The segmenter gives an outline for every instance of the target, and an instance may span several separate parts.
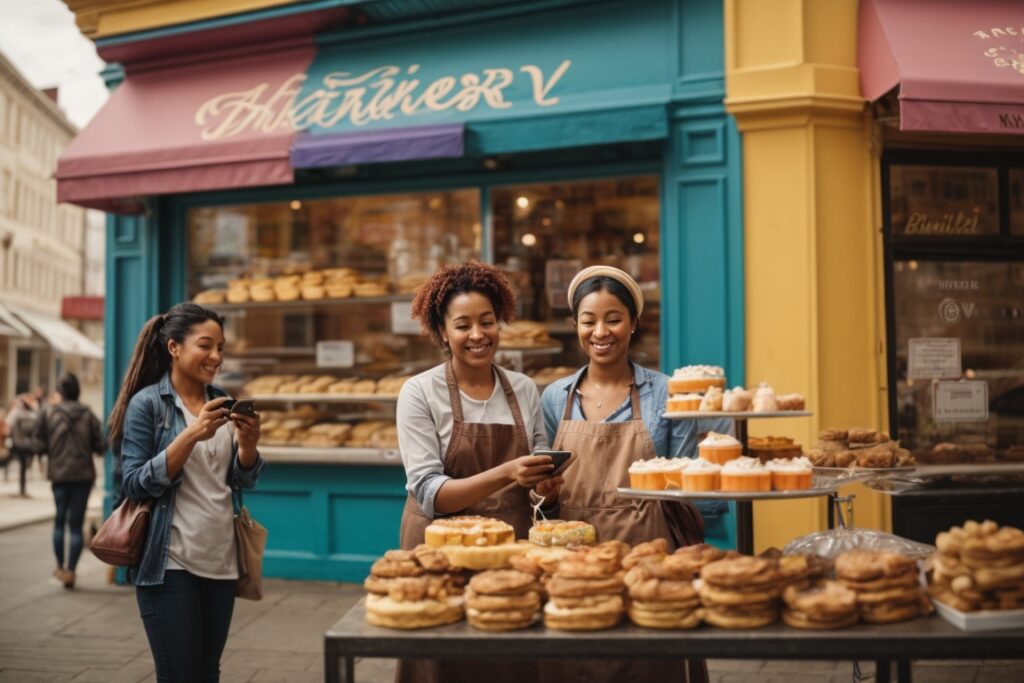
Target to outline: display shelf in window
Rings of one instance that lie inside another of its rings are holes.
[[[350,448],[346,447],[326,448],[295,446],[261,446],[259,452],[266,461],[272,463],[276,462],[302,464],[332,464],[401,466],[402,462],[398,449],[365,448]]]
[[[291,404],[296,403],[329,403],[344,404],[357,403],[380,402],[395,403],[398,398],[398,394],[358,394],[301,393],[297,394],[255,394],[248,397],[258,402]]]
[[[368,305],[375,304],[412,301],[413,294],[389,294],[391,295],[361,297],[357,296],[342,298],[300,299],[292,301],[252,301],[237,303],[227,303],[207,304],[206,308],[221,313],[251,309],[287,309],[291,311],[302,309],[313,309],[326,306],[349,305]]]

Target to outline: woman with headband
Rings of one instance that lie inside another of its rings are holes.
[[[542,395],[542,410],[554,449],[573,451],[578,461],[566,470],[560,491],[549,494],[558,498],[560,520],[583,520],[595,525],[600,541],[615,539],[634,544],[664,537],[672,548],[703,541],[703,521],[693,504],[621,499],[615,489],[628,483],[628,469],[634,461],[658,456],[694,457],[699,431],[731,431],[731,420],[669,421],[663,418],[668,394],[668,376],[633,364],[629,358],[630,341],[638,328],[644,305],[643,293],[635,280],[622,270],[607,266],[592,266],[578,273],[569,285],[568,298],[579,341],[590,362],[573,375],[549,385]],[[567,664],[563,666],[587,666],[590,681],[619,680],[687,681],[686,661],[603,662],[599,665]],[[692,661],[689,681],[707,680],[703,662]]]

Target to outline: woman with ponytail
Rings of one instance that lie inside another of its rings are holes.
[[[137,343],[109,422],[110,437],[116,460],[122,472],[120,491],[122,498],[154,501],[148,535],[139,564],[128,569],[128,578],[136,587],[137,602],[152,652],[158,681],[218,681],[221,654],[225,645],[232,616],[238,572],[233,520],[235,491],[253,488],[265,464],[258,454],[259,418],[233,414],[223,404],[230,396],[211,383],[223,360],[223,320],[217,313],[193,304],[180,304],[146,322]]]

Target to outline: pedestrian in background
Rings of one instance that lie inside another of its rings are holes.
[[[47,475],[51,482],[56,508],[53,533],[53,546],[57,564],[54,575],[67,588],[73,588],[75,583],[75,570],[83,548],[83,528],[88,499],[96,478],[93,456],[102,455],[106,448],[99,420],[88,407],[79,402],[80,385],[76,375],[66,373],[59,378],[57,393],[60,400],[47,406],[40,411],[35,428],[36,452],[48,455]],[[65,565],[65,526],[70,530],[70,544]]]
[[[39,403],[32,394],[25,393],[15,397],[12,406],[5,419],[8,433],[11,443],[11,456],[20,462],[19,496],[27,497],[26,485],[27,481],[27,471],[31,464],[35,449],[34,433],[39,409]]]
[[[257,452],[260,418],[230,413],[224,402],[231,397],[212,383],[223,361],[223,319],[215,312],[187,302],[149,320],[142,330],[110,418],[110,436],[116,458],[123,460],[122,496],[138,501],[153,500],[149,529],[139,564],[128,569],[128,578],[136,587],[137,602],[160,681],[219,681],[220,658],[228,637],[239,574],[234,529],[235,493],[254,487],[265,464]]]

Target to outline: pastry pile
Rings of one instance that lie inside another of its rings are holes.
[[[461,620],[464,615],[463,589],[465,577],[451,571],[448,561],[442,553],[422,545],[411,551],[391,550],[371,566],[370,576],[363,582],[368,594],[366,602],[366,619],[369,624],[397,629],[418,629],[453,623]]]
[[[797,393],[778,395],[767,382],[763,382],[754,390],[748,390],[740,386],[727,390],[724,370],[719,366],[695,365],[678,368],[669,380],[668,385],[669,396],[666,407],[667,412],[686,412],[690,411],[713,412],[751,412],[801,411],[805,409],[805,398]]]
[[[429,546],[438,548],[445,554],[452,566],[474,571],[507,568],[511,557],[526,553],[531,547],[528,543],[516,543],[514,530],[511,525],[500,520],[478,516],[458,516],[434,520],[425,530],[425,543]]]
[[[807,452],[807,457],[817,467],[842,467],[885,468],[909,466],[916,464],[914,458],[910,451],[900,447],[899,442],[891,440],[887,433],[865,428],[852,428],[848,429],[827,429],[820,432],[818,443]]]
[[[970,520],[961,527],[956,526],[937,535],[936,544],[938,552],[932,559],[933,569],[929,585],[929,592],[933,598],[961,611],[1024,609],[1024,531],[1013,527],[1001,527],[990,519],[980,523]]]
[[[725,628],[754,628],[770,625],[778,620],[780,611],[779,598],[782,590],[781,577],[774,561],[764,558],[744,556],[710,563],[701,570],[700,598],[705,607],[704,620],[710,624]]]
[[[470,580],[465,596],[467,619],[472,626],[483,631],[499,632],[525,629],[539,621],[542,602],[541,591],[535,575],[512,569],[483,571]]]
[[[642,627],[660,629],[689,629],[699,625],[703,617],[700,599],[692,584],[697,571],[691,556],[667,555],[667,543],[663,538],[637,545],[622,562],[627,571],[624,578],[629,597],[628,614],[631,621]]]
[[[333,299],[353,297],[370,297],[383,296],[389,293],[390,285],[385,277],[365,276],[350,268],[334,268],[321,270],[309,270],[303,273],[291,273],[273,277],[241,278],[229,281],[227,289],[209,289],[195,295],[194,302],[201,305],[213,305],[227,303],[239,304],[252,301],[259,302]]]
[[[544,367],[529,373],[529,376],[540,386],[545,386],[554,382],[564,377],[567,377],[575,373],[580,368],[565,366],[553,366],[549,367]],[[503,338],[502,342],[504,346],[505,341]]]
[[[813,466],[807,458],[775,459],[764,464],[758,459],[739,455],[740,446],[737,441],[734,450],[731,446],[705,447],[709,439],[717,438],[735,441],[731,436],[711,434],[700,446],[701,457],[695,459],[685,458],[658,458],[633,462],[628,471],[631,488],[646,490],[679,490],[695,492],[729,491],[736,492],[759,492],[804,490],[810,488],[813,482]]]
[[[577,553],[560,562],[556,571],[546,586],[549,600],[544,609],[545,626],[552,629],[574,631],[590,631],[611,628],[620,622],[625,611],[625,602],[623,598],[622,560],[629,550],[628,546],[618,541],[610,541]]]
[[[859,619],[857,593],[836,581],[823,581],[809,586],[791,585],[784,590],[783,596],[785,607],[782,613],[782,619],[787,625],[797,628],[826,630],[846,627],[857,623]]]
[[[916,561],[909,557],[895,553],[878,551],[854,551],[840,554],[835,560],[835,569],[838,580],[845,586],[856,593],[861,621],[874,624],[891,623],[915,618],[931,612],[931,605],[919,583],[919,574]]]
[[[390,375],[377,380],[368,378],[341,378],[331,375],[298,375],[281,374],[261,376],[247,383],[243,389],[243,396],[260,395],[330,394],[341,395],[362,395],[397,396],[402,386],[409,379],[409,375]]]
[[[547,327],[543,323],[527,320],[517,320],[502,326],[501,331],[501,346],[505,349],[525,349],[549,347],[555,344],[554,340],[550,337]]]
[[[528,533],[528,541],[540,546],[559,546],[578,545],[587,546],[597,544],[597,535],[595,527],[591,524],[581,521],[543,520],[534,524]]]

